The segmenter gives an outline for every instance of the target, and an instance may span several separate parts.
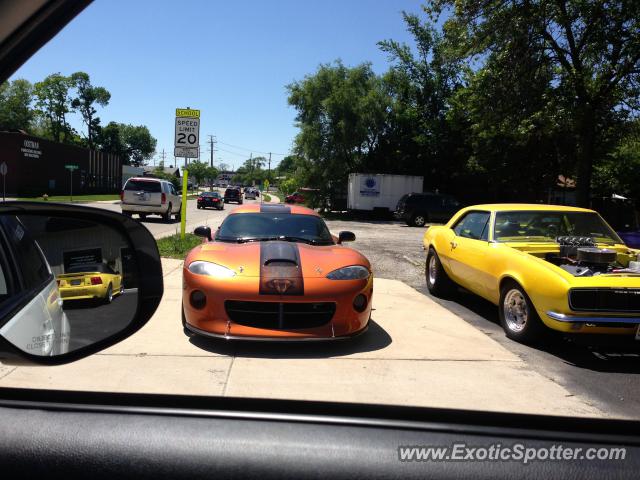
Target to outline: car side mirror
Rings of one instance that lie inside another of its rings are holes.
[[[354,233],[349,231],[341,231],[340,233],[339,231],[338,242],[336,243],[340,244],[346,242],[352,242],[356,240],[356,237]]]
[[[206,226],[199,226],[194,230],[194,234],[197,236],[206,238],[209,241],[213,240],[212,239],[211,231],[210,227]]]
[[[119,213],[97,208],[58,204],[39,205],[33,202],[8,202],[0,204],[0,237],[4,239],[0,244],[0,358],[3,364],[33,364],[56,365],[78,360],[115,344],[135,333],[149,320],[159,304],[163,291],[162,269],[156,241],[145,227]]]

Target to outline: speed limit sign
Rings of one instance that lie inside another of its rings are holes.
[[[199,141],[200,111],[191,109],[176,109],[175,130],[175,148],[176,152],[176,156],[190,157],[197,158],[198,154]]]

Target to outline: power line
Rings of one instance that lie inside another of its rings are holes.
[[[247,148],[231,144],[226,143],[221,141],[218,141],[218,143],[242,150],[244,150],[261,154],[266,155],[270,154],[280,156],[286,156],[289,154],[285,153],[276,153],[272,152],[260,151],[256,149]]]
[[[245,158],[245,159],[247,158],[245,153],[240,153],[227,150],[218,147],[217,150],[241,157]],[[223,142],[219,142],[217,143],[221,143]]]

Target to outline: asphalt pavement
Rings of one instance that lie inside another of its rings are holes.
[[[69,348],[72,351],[84,346],[91,344],[108,337],[121,331],[128,326],[136,313],[138,300],[137,289],[128,289],[121,295],[115,296],[110,304],[91,300],[84,300],[68,301],[64,303],[63,309],[69,321],[71,334]]]

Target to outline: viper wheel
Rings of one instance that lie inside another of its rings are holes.
[[[425,278],[429,292],[435,296],[440,297],[446,297],[451,295],[455,288],[455,283],[450,278],[446,272],[434,248],[430,247],[427,257],[425,269]]]
[[[499,308],[500,323],[507,337],[524,344],[535,344],[545,332],[545,328],[534,307],[530,299],[522,287],[514,281],[507,281],[501,289]]]

